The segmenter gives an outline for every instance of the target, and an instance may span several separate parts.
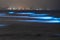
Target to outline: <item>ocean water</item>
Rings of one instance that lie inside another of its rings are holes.
[[[60,12],[58,11],[0,11],[0,40],[59,40],[60,38],[60,15],[59,17],[60,13],[59,15]]]

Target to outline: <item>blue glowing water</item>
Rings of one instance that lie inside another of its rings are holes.
[[[0,14],[0,17],[7,17],[11,18],[9,17],[14,18],[30,18],[34,19],[33,18],[38,20],[17,20],[15,21],[24,22],[33,22],[46,23],[60,23],[60,18],[57,18],[53,16],[48,16],[50,15],[46,13],[42,13],[38,14],[33,12],[23,12],[19,13],[21,12],[15,14],[21,15],[22,14],[23,15],[27,14],[27,16],[6,16],[6,14]],[[14,12],[8,12],[8,14],[14,14],[16,13]]]

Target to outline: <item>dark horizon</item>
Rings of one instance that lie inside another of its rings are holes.
[[[46,8],[50,9],[59,10],[60,9],[60,5],[58,4],[60,4],[60,0],[0,0],[0,7],[3,7],[8,6],[12,8],[14,7],[17,8],[15,7],[20,8],[37,8],[48,9]]]

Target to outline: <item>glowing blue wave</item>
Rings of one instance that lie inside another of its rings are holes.
[[[6,14],[0,13],[0,16],[8,16]]]
[[[47,14],[33,14],[29,16],[33,17],[44,17],[49,15]]]
[[[43,16],[41,17],[46,16],[48,16],[48,14],[42,14],[30,13],[26,12],[28,13],[15,13],[19,15],[22,14],[26,14],[32,17],[36,16],[34,17],[38,17]]]
[[[50,16],[46,17],[32,17],[30,18],[42,19],[46,19],[46,20],[50,19],[54,19],[54,17],[48,17]]]
[[[1,17],[7,17],[18,18],[31,18],[42,19],[53,19],[55,17],[36,17],[24,16],[0,16]]]
[[[15,20],[18,22],[43,22],[45,21],[39,20]]]
[[[15,12],[8,12],[8,14],[15,14]]]
[[[0,24],[0,28],[3,28],[9,25],[5,24]]]
[[[32,22],[45,23],[60,23],[60,18],[57,18],[53,16],[49,16],[49,14],[38,14],[29,12],[25,13],[21,12],[23,13],[17,13],[15,14],[19,14],[17,15],[23,14],[21,15],[25,14],[29,14],[26,16],[4,16],[6,14],[1,14],[2,16],[0,16],[1,17],[7,17],[11,18],[9,17],[14,18],[32,18],[33,19],[33,18],[38,20],[16,20],[16,21],[23,22]],[[16,13],[15,12],[9,12],[9,14],[14,14]]]
[[[4,17],[15,18],[32,18],[28,16],[0,16],[0,17]]]
[[[39,20],[17,20],[17,21],[20,21],[20,22],[23,21],[23,22],[38,22],[41,23],[42,22],[42,23],[60,23],[60,18],[52,17],[52,16],[48,16],[48,14],[34,14],[34,13],[30,13],[30,14],[28,13],[30,15],[29,18],[35,18],[35,19],[39,19]],[[27,14],[26,12],[25,14]],[[24,14],[24,13],[23,13]],[[31,14],[31,15],[30,14]],[[41,20],[42,19],[42,20]]]
[[[15,13],[18,14],[26,14],[31,15],[35,13],[31,13],[25,12],[27,13]]]
[[[56,20],[45,21],[41,20],[17,20],[17,22],[32,22],[43,23],[60,23],[60,21]]]

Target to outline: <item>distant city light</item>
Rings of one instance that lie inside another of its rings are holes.
[[[18,8],[13,8],[11,9],[16,10]]]
[[[23,7],[17,8],[19,7],[10,7],[6,9],[11,10],[52,10],[48,8],[45,9],[41,8],[32,8],[26,7],[28,8]]]
[[[12,10],[12,8],[8,8],[8,10]]]
[[[42,8],[36,8],[38,9],[34,9],[37,10],[45,10]]]

